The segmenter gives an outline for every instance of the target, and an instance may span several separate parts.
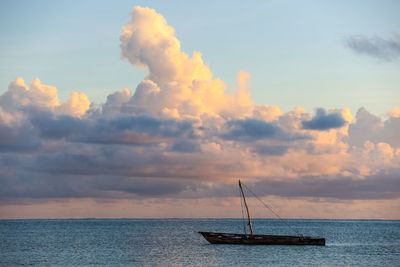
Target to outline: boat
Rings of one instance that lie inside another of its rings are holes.
[[[244,227],[244,234],[230,233],[206,232],[199,232],[209,243],[214,244],[228,244],[251,245],[306,245],[325,246],[325,238],[317,237],[303,236],[293,229],[297,234],[293,236],[279,235],[270,235],[254,234],[251,220],[245,196],[243,190],[241,181],[239,179],[240,194],[244,204],[247,217],[247,226],[249,227],[250,233],[246,233],[246,227]],[[275,212],[272,212],[276,215],[281,219]],[[242,206],[242,215],[243,213],[243,204]],[[269,208],[264,202],[263,204]],[[252,194],[257,197],[254,193]]]

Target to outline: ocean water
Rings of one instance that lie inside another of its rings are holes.
[[[0,266],[30,265],[35,266],[400,266],[400,221],[362,220],[289,220],[289,224],[304,235],[326,237],[326,246],[257,246],[235,245],[211,245],[196,231],[243,232],[242,220],[236,219],[93,219],[67,220],[0,220]],[[272,234],[293,235],[293,231],[279,220],[265,219],[258,219],[253,221],[255,233],[262,234]]]

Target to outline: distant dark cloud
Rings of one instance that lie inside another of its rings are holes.
[[[25,122],[20,125],[12,126],[12,127],[5,125],[0,125],[0,152],[26,152],[33,151],[41,147],[41,140],[35,135],[37,135],[33,127]]]
[[[137,132],[141,132],[146,133],[153,135],[158,135],[166,137],[177,137],[182,135],[188,131],[192,130],[192,122],[185,120],[163,119],[156,118],[146,115],[141,115],[137,116],[125,116],[116,118],[108,121],[107,125],[114,129],[118,131],[129,130],[133,130]]]
[[[281,156],[285,154],[287,151],[289,147],[285,146],[257,146],[253,151],[261,155],[262,155]]]
[[[233,120],[228,122],[228,127],[229,131],[221,136],[223,139],[232,140],[245,141],[249,142],[264,139],[271,139],[275,138],[279,139],[283,139],[287,137],[287,134],[283,132],[281,128],[272,123],[266,122],[262,120],[249,118],[242,120]]]
[[[355,52],[361,54],[367,55],[385,61],[392,61],[400,58],[400,37],[395,37],[390,39],[386,39],[376,36],[372,37],[368,37],[361,35],[353,36],[346,39],[346,45]]]
[[[70,135],[80,135],[86,132],[87,122],[84,121],[78,118],[67,115],[63,115],[56,117],[54,117],[50,114],[45,113],[41,113],[32,117],[31,120],[32,124],[38,129],[41,137],[53,139],[59,139],[72,136]]]
[[[192,141],[184,140],[179,140],[175,142],[172,147],[172,151],[179,152],[184,152],[189,153],[200,152],[201,150],[200,146],[199,144]]]
[[[325,110],[320,108],[321,109],[317,109],[315,117],[310,120],[302,121],[302,125],[304,129],[319,130],[328,130],[330,129],[343,127],[346,123],[346,122],[340,113],[335,113],[327,114]]]
[[[52,139],[65,139],[71,142],[93,143],[100,144],[120,144],[145,145],[159,143],[168,138],[178,138],[184,136],[191,136],[193,131],[192,121],[186,120],[160,119],[146,115],[132,116],[120,116],[112,118],[85,119],[73,117],[68,115],[54,116],[49,113],[41,112],[33,115],[30,120],[32,124],[39,132],[40,137]]]

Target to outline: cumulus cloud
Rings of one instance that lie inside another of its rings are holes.
[[[361,35],[351,36],[346,40],[346,45],[352,50],[357,53],[373,57],[383,61],[392,61],[397,60],[400,56],[400,38],[397,34],[390,38],[384,38],[377,36],[372,37],[368,37]]]
[[[24,198],[107,198],[111,199],[156,197],[187,198],[231,197],[238,177],[244,177],[250,185],[260,189],[267,195],[336,199],[395,199],[399,197],[400,141],[400,114],[397,107],[388,112],[388,118],[384,120],[361,108],[354,118],[349,109],[317,109],[314,116],[301,107],[285,113],[278,107],[271,105],[256,105],[250,97],[250,73],[239,71],[236,85],[227,93],[227,87],[222,80],[214,78],[209,68],[203,61],[199,52],[195,52],[190,56],[181,51],[179,41],[163,16],[151,8],[134,7],[130,21],[122,28],[121,43],[121,57],[136,66],[147,69],[148,74],[132,91],[127,88],[111,93],[103,104],[93,105],[84,93],[72,93],[69,100],[63,103],[59,100],[56,87],[44,84],[37,78],[27,85],[22,78],[16,78],[0,96],[0,200]]]
[[[333,113],[327,114],[325,110],[320,108],[316,110],[316,115],[310,120],[301,121],[304,129],[319,130],[328,130],[334,128],[339,128],[344,126],[346,122],[346,121],[342,116],[342,114],[338,113]]]
[[[70,95],[70,99],[65,103],[61,104],[57,109],[57,112],[61,114],[67,114],[78,117],[84,115],[89,108],[90,106],[90,102],[86,94],[82,93],[72,92]]]
[[[102,106],[101,111],[102,109],[102,114],[107,116],[111,116],[119,114],[121,111],[121,106],[125,103],[129,101],[131,97],[131,93],[130,89],[126,88],[124,88],[122,92],[115,92],[111,94],[107,97],[107,101]]]
[[[121,43],[121,56],[128,59],[134,65],[147,68],[149,71],[149,79],[160,85],[166,84],[170,82],[177,82],[181,84],[191,84],[193,80],[210,80],[212,75],[208,67],[203,64],[200,53],[195,52],[191,58],[180,50],[180,42],[174,35],[175,33],[173,28],[167,24],[165,18],[153,9],[136,6],[133,10],[131,20],[127,25],[122,28]]]
[[[198,116],[203,114],[216,115],[222,112],[226,114],[246,114],[251,111],[252,103],[247,85],[250,75],[242,70],[238,74],[238,86],[234,95],[225,95],[226,86],[222,80],[214,79],[209,67],[203,63],[201,52],[194,52],[191,57],[187,54],[181,51],[180,41],[176,38],[174,29],[168,25],[164,17],[151,8],[135,7],[132,13],[131,21],[122,28],[121,43],[121,57],[128,60],[135,66],[143,67],[148,70],[149,74],[137,87],[133,96],[124,107],[126,111],[138,113],[145,113],[157,116],[177,117],[184,116]]]
[[[40,80],[37,78],[33,80],[29,83],[29,88],[26,84],[23,78],[19,77],[10,83],[6,92],[0,96],[0,105],[3,111],[4,112],[15,113],[27,108],[34,108],[52,111],[58,114],[65,114],[79,117],[86,113],[90,106],[90,102],[86,94],[73,92],[70,96],[70,98],[67,102],[60,104],[57,93],[57,88],[53,86],[42,84]]]
[[[349,125],[349,144],[357,146],[362,146],[365,142],[369,141],[374,143],[378,143],[383,142],[388,144],[395,148],[400,148],[400,140],[399,136],[400,126],[400,118],[397,117],[396,108],[389,112],[390,116],[387,120],[383,120],[367,111],[365,108],[361,108],[357,111],[356,118],[356,122]]]

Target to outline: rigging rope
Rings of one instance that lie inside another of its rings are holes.
[[[271,207],[264,202],[249,188],[242,182],[242,186],[243,184],[245,188],[258,200],[266,207],[276,216],[283,222],[293,231],[298,235],[301,237],[303,237],[304,236],[295,229],[288,224],[285,219],[281,218]]]

